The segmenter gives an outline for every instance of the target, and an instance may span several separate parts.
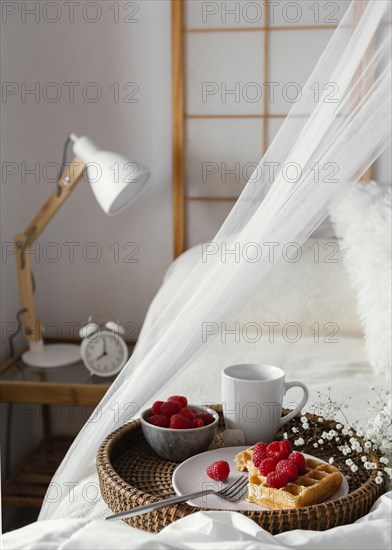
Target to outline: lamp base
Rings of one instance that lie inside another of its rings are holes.
[[[55,368],[73,364],[81,361],[80,348],[79,346],[70,344],[51,344],[51,345],[43,345],[40,351],[35,351],[29,350],[22,354],[22,358],[23,362],[30,366],[44,368]]]

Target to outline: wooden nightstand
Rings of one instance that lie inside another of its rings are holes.
[[[41,507],[46,490],[54,473],[64,457],[72,442],[72,438],[53,436],[51,426],[50,405],[75,406],[96,406],[100,401],[115,378],[100,378],[91,376],[81,361],[73,365],[51,369],[30,367],[22,362],[20,353],[7,361],[0,366],[0,403],[35,404],[41,408],[44,438],[22,464],[7,478],[2,487],[2,499],[3,505],[37,507]],[[129,343],[130,355],[135,343]]]

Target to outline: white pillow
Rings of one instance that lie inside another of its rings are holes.
[[[331,212],[331,219],[334,224],[336,235],[340,238],[344,264],[357,297],[357,311],[365,333],[365,344],[369,360],[376,373],[385,373],[390,378],[391,363],[391,186],[378,186],[375,182],[363,183],[359,182]]]
[[[278,335],[287,333],[289,339],[295,338],[297,324],[300,328],[302,336],[311,336],[327,342],[336,342],[342,335],[362,336],[362,329],[356,313],[355,295],[350,285],[343,266],[338,241],[332,237],[331,239],[310,239],[302,245],[302,254],[299,260],[293,263],[283,261],[274,270],[261,289],[244,308],[240,314],[226,321],[228,331],[238,322],[241,329],[251,330],[251,323],[257,324],[266,335],[271,334],[272,330]],[[169,296],[184,280],[202,256],[202,246],[199,245],[188,250],[173,262],[165,275],[162,294],[167,287]],[[275,329],[268,323],[278,323]]]
[[[338,240],[334,239],[316,239],[310,238],[302,246],[301,258],[295,263],[283,261],[275,267],[270,276],[260,290],[243,310],[234,320],[242,324],[254,322],[266,327],[271,322],[280,323],[276,327],[276,333],[286,335],[290,339],[295,337],[297,324],[301,329],[300,334],[317,338],[325,342],[336,343],[342,335],[362,336],[362,330],[355,308],[355,294],[351,288],[343,266]]]

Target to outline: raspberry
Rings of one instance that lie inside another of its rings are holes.
[[[202,419],[205,425],[206,425],[210,424],[214,422],[214,417],[209,413],[198,413],[196,416],[196,418]]]
[[[285,453],[285,457],[286,459],[291,452],[292,452],[292,448],[291,443],[286,439],[284,439],[280,441],[280,450]]]
[[[199,418],[196,418],[192,420],[192,428],[197,428],[205,426],[203,420]]]
[[[224,481],[228,478],[230,471],[229,465],[227,461],[216,461],[207,468],[207,475],[216,481]]]
[[[193,410],[187,407],[183,407],[178,413],[192,421],[193,420],[196,418],[196,415]],[[204,426],[204,421],[203,424]]]
[[[305,457],[304,457],[302,453],[298,452],[292,452],[288,457],[288,458],[291,462],[295,463],[298,469],[298,474],[301,475],[305,473],[306,469]]]
[[[267,446],[267,451],[269,455],[272,455],[272,453],[279,452],[280,450],[280,442],[278,441],[274,441]]]
[[[264,459],[258,467],[260,472],[263,476],[266,476],[271,472],[275,471],[276,466],[278,461],[277,460],[277,459],[273,457],[269,457],[269,458]]]
[[[192,424],[190,420],[183,416],[179,414],[174,414],[171,418],[169,427],[172,429],[188,429],[192,427]]]
[[[269,487],[276,488],[274,489],[279,489],[283,487],[288,483],[289,479],[286,473],[284,472],[280,472],[274,471],[276,472],[272,472],[267,475],[266,484]]]
[[[298,468],[296,464],[290,460],[284,459],[286,460],[281,460],[276,466],[276,471],[279,472],[283,472],[287,474],[289,481],[291,481],[295,480],[298,474]]]
[[[262,442],[258,443],[254,446],[253,455],[253,463],[258,469],[262,461],[268,457],[267,449],[267,445],[265,443]]]
[[[169,419],[167,416],[163,415],[153,415],[148,418],[147,421],[151,424],[161,427],[169,427]]]
[[[181,406],[179,402],[173,401],[166,401],[168,402],[164,402],[161,406],[161,414],[163,414],[169,417],[170,418],[173,414],[178,414],[181,408]]]
[[[284,449],[283,451],[280,445],[280,441],[275,441],[271,443],[270,443],[267,448],[267,452],[269,457],[273,457],[277,459],[278,461],[283,459],[287,457],[286,456]]]
[[[165,402],[161,401],[156,401],[152,406],[152,411],[153,415],[160,415],[161,413],[161,405]]]
[[[169,396],[171,397],[167,398],[167,401],[175,401],[179,402],[182,408],[183,408],[187,407],[188,401],[186,397],[182,396],[178,396],[174,395],[175,396]]]

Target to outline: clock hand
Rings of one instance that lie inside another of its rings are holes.
[[[107,339],[103,338],[103,351],[101,355],[96,358],[96,360],[99,360],[103,357],[107,355],[106,348],[106,340]]]

